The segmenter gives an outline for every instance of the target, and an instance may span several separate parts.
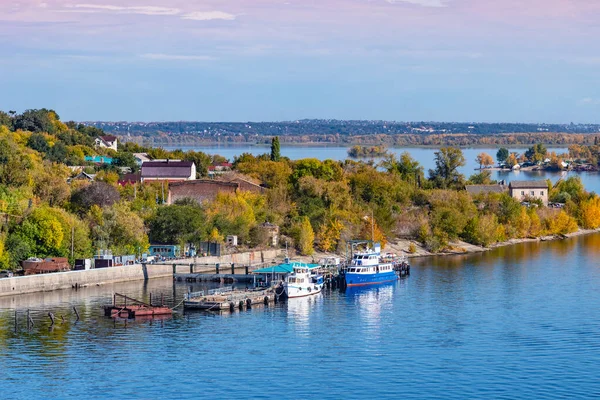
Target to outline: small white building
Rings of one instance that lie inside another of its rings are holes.
[[[98,148],[107,148],[112,149],[116,151],[118,150],[118,142],[117,137],[112,135],[107,135],[109,136],[105,136],[97,137],[95,140],[95,146]]]
[[[543,204],[547,206],[548,204],[548,185],[546,181],[540,180],[542,181],[514,181],[510,182],[509,187],[510,196],[520,201],[523,201],[529,199],[538,199],[542,200]]]
[[[226,244],[229,246],[238,246],[238,237],[235,235],[228,235],[226,238]]]

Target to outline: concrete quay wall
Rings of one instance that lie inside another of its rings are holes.
[[[212,265],[219,264],[224,267],[233,263],[238,267],[261,264],[266,262],[270,262],[283,254],[282,249],[273,249],[275,250],[256,251],[223,255],[219,257],[215,256],[189,258],[183,259],[166,261],[165,264],[177,264],[178,269],[181,265],[184,269],[186,265],[195,264],[199,266],[204,265]]]
[[[173,277],[173,267],[170,265],[150,265],[144,266],[140,264],[135,265],[79,271],[74,271],[6,278],[0,279],[0,296],[4,296],[29,293],[49,291],[72,288],[76,285],[81,286],[99,285],[109,283],[123,282],[156,278],[169,277]]]

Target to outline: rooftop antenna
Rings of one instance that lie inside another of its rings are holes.
[[[286,238],[286,262],[289,262],[288,244],[288,240]]]

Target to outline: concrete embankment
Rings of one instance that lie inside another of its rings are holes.
[[[171,261],[165,264],[149,264],[145,267],[140,264],[127,266],[79,271],[74,271],[36,275],[0,279],[0,296],[4,296],[49,291],[72,288],[76,286],[81,287],[156,278],[172,277],[176,269],[182,268],[182,272],[189,272],[189,264],[212,265],[213,269],[215,264],[235,264],[239,266],[256,265],[273,260],[281,254],[281,250],[266,250],[224,255],[220,257],[199,257],[190,259]],[[171,264],[180,264],[176,268]]]
[[[0,279],[0,296],[4,296],[72,288],[76,285],[80,287],[110,283],[123,282],[156,278],[172,277],[173,273],[173,269],[171,265],[151,265],[143,266],[138,264],[136,265],[79,271],[74,271],[17,277]]]

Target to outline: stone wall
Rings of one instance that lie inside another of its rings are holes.
[[[74,271],[17,277],[0,279],[0,296],[48,291],[71,288],[76,285],[81,286],[97,285],[101,284],[110,283],[131,281],[165,277],[172,277],[173,269],[171,265],[149,265],[145,268],[141,265],[136,265],[97,269],[82,271]]]

